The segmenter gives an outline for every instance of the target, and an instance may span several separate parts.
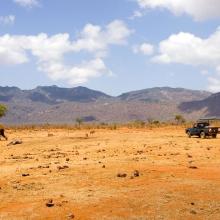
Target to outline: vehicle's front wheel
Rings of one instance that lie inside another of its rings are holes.
[[[206,137],[206,135],[204,131],[203,130],[200,134],[200,137],[203,139],[207,138]]]
[[[189,138],[191,138],[191,134],[189,130],[187,133],[187,134]]]
[[[213,133],[212,138],[216,138],[217,136],[218,135],[214,134]]]

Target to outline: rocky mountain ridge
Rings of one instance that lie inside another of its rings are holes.
[[[171,120],[175,114],[182,114],[188,119],[192,119],[214,113],[219,114],[218,107],[216,107],[216,102],[220,103],[219,98],[213,98],[219,95],[207,92],[180,88],[158,87],[124,93],[116,97],[108,95],[102,92],[86,88],[87,87],[62,88],[55,86],[40,86],[31,90],[22,90],[16,87],[0,87],[0,103],[6,104],[9,108],[8,114],[1,120],[6,123],[14,124],[21,123],[73,123],[75,118],[80,117],[89,122],[126,122],[136,120],[147,120],[150,118],[160,120]],[[215,108],[215,112],[209,112],[209,104],[211,109]]]

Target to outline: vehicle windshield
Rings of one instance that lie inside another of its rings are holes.
[[[203,128],[210,125],[208,124],[210,123],[204,122],[206,123],[198,123],[194,124],[194,126],[192,127],[197,128]]]

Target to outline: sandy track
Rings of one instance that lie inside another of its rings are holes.
[[[23,139],[23,144],[14,146],[6,146],[8,142],[0,140],[0,219],[83,219],[112,219],[116,220],[129,219],[133,220],[152,219],[220,219],[220,139],[204,139],[194,138],[188,139],[181,128],[175,128],[174,133],[172,128],[156,128],[154,129],[133,130],[121,129],[112,131],[108,130],[97,130],[94,134],[85,139],[86,130],[75,131],[61,130],[51,130],[9,131],[10,140],[17,137]],[[53,207],[47,207],[46,203],[52,198]],[[140,176],[134,177],[134,170],[139,170]],[[117,177],[118,173],[128,175],[125,177]],[[48,138],[48,133],[52,133],[54,135]]]

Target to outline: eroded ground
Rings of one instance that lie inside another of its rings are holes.
[[[86,139],[87,130],[52,130],[8,131],[9,141],[0,141],[0,220],[9,219],[13,220],[22,219],[71,219],[118,220],[129,219],[133,220],[162,219],[220,219],[220,139],[211,139],[187,138],[182,128],[155,128],[153,129],[132,130],[126,129],[112,130],[97,130]],[[11,146],[6,145],[14,138],[22,138],[23,144]]]

